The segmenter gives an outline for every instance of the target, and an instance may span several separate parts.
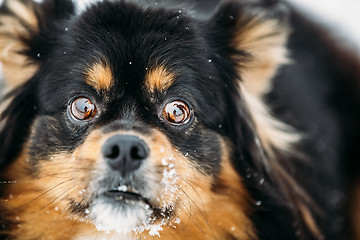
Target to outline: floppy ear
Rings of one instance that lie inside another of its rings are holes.
[[[0,8],[0,58],[3,68],[3,77],[7,94],[1,97],[0,110],[0,168],[9,163],[20,154],[22,147],[30,132],[31,123],[34,121],[37,113],[37,88],[39,81],[36,75],[38,70],[45,61],[52,47],[56,41],[56,36],[59,36],[65,29],[58,29],[56,23],[60,21],[66,20],[69,15],[73,14],[74,8],[70,0],[46,0],[39,4],[31,0],[6,0]]]
[[[274,148],[281,151],[289,148],[292,143],[298,139],[298,135],[293,135],[289,127],[273,118],[262,101],[262,96],[270,88],[272,78],[281,65],[287,63],[286,52],[286,44],[289,32],[288,23],[288,8],[279,0],[245,0],[228,2],[221,5],[218,11],[208,23],[209,29],[209,37],[215,50],[221,56],[226,56],[227,61],[221,65],[220,73],[228,72],[229,83],[235,87],[228,89],[235,92],[232,95],[232,102],[237,105],[239,116],[242,120],[249,118],[248,125],[249,131],[254,133],[255,149],[259,148],[264,148],[267,156],[272,155]],[[263,161],[266,166],[270,161]],[[243,134],[244,130],[238,135]]]
[[[247,91],[256,96],[260,96],[268,90],[271,83],[271,79],[274,75],[280,65],[287,63],[286,50],[286,46],[289,30],[287,23],[288,13],[287,8],[284,4],[277,0],[244,0],[240,1],[229,2],[222,5],[211,21],[213,30],[211,38],[217,42],[225,45],[222,46],[229,46],[235,51],[231,56],[236,64],[237,70]]]
[[[270,89],[273,77],[281,65],[288,63],[286,45],[289,32],[288,21],[288,7],[280,0],[244,0],[238,1],[228,2],[222,5],[214,16],[210,21],[210,38],[220,54],[228,57],[231,70],[235,72],[232,80],[238,93],[233,96],[240,97],[246,103],[253,125],[253,131],[259,136],[256,136],[269,155],[273,154],[274,149],[282,151],[286,151],[291,148],[292,143],[298,140],[298,135],[294,134],[289,127],[273,118],[265,105],[262,101],[262,96]],[[239,101],[233,98],[233,102]]]
[[[42,61],[46,61],[46,56],[50,49],[55,35],[64,29],[56,29],[53,25],[55,21],[63,19],[74,13],[74,7],[70,0],[46,0],[40,4],[32,0],[5,0],[0,9],[0,60],[3,67],[3,76],[6,86],[12,88],[22,84],[34,75]]]
[[[243,159],[238,157],[234,159],[234,167],[243,175],[252,174],[250,178],[246,179],[247,185],[255,197],[260,195],[264,198],[271,196],[279,199],[280,205],[265,206],[264,209],[278,209],[274,212],[267,212],[259,213],[260,219],[266,226],[284,226],[282,217],[276,218],[281,211],[289,211],[297,219],[302,219],[308,230],[315,236],[321,236],[319,231],[308,207],[312,202],[306,193],[289,173],[291,166],[289,159],[294,149],[294,144],[301,138],[293,129],[272,116],[261,97],[271,88],[271,81],[280,66],[288,62],[286,55],[286,44],[289,32],[287,6],[280,0],[243,0],[224,3],[208,24],[209,28],[209,38],[211,39],[213,48],[223,59],[220,70],[230,87],[228,89],[231,100],[229,109],[230,113],[227,121],[230,122],[229,135]],[[288,225],[288,233],[293,232],[292,226]],[[259,181],[264,184],[259,186]]]

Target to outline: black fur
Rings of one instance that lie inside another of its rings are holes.
[[[232,156],[233,164],[238,172],[245,180],[246,186],[254,200],[255,212],[251,217],[256,227],[260,239],[314,239],[300,218],[298,209],[290,202],[298,197],[285,180],[267,169],[267,154],[256,142],[258,137],[247,106],[239,92],[237,81],[241,79],[236,69],[239,65],[232,60],[235,55],[241,61],[248,61],[250,56],[245,52],[231,47],[237,19],[246,12],[254,15],[265,10],[264,20],[274,18],[279,19],[285,26],[288,19],[288,8],[280,1],[231,2],[223,5],[213,17],[197,19],[179,11],[150,7],[146,9],[124,1],[114,2],[106,1],[93,6],[80,16],[74,16],[74,7],[70,1],[46,0],[40,5],[35,4],[36,13],[40,23],[39,30],[22,39],[28,50],[24,52],[31,61],[40,64],[38,72],[24,84],[9,94],[15,98],[2,114],[0,120],[5,120],[5,127],[0,133],[0,165],[3,170],[19,155],[30,134],[30,128],[36,119],[35,133],[30,140],[31,158],[34,168],[39,160],[45,160],[49,153],[75,150],[94,127],[103,127],[105,132],[114,128],[133,129],[142,133],[149,133],[148,128],[155,127],[161,129],[181,152],[188,153],[201,167],[200,171],[210,175],[216,175],[220,168],[221,150],[219,136],[229,138],[235,147]],[[327,204],[328,199],[345,193],[342,172],[346,169],[339,167],[341,160],[348,157],[354,162],[355,151],[352,142],[359,134],[353,119],[359,115],[359,109],[352,114],[342,115],[354,110],[343,96],[342,91],[350,92],[356,110],[359,99],[358,93],[353,94],[347,83],[339,82],[346,74],[346,81],[353,77],[344,72],[333,57],[323,55],[332,46],[327,44],[326,39],[316,38],[323,32],[304,25],[302,17],[294,12],[291,16],[290,28],[294,29],[289,46],[293,57],[299,64],[284,67],[276,77],[274,89],[267,97],[273,108],[284,120],[308,135],[299,148],[315,165],[299,162],[294,174],[322,209],[323,213],[313,212],[319,222],[326,239],[344,239],[343,214],[344,198],[333,204]],[[107,58],[117,82],[104,97],[82,81],[87,66],[103,56]],[[188,125],[180,127],[169,126],[158,118],[159,110],[170,99],[182,99],[191,106],[195,114]],[[161,92],[150,93],[143,89],[145,72],[156,63],[162,63],[176,75],[175,82],[165,94]],[[100,117],[84,124],[74,123],[69,119],[67,110],[69,102],[77,96],[89,96],[102,110]],[[308,63],[306,53],[316,56],[315,62],[322,64]],[[313,73],[302,78],[298,73]],[[4,7],[1,12],[11,14]],[[312,129],[317,122],[320,129]],[[344,127],[348,122],[352,123],[351,127]],[[236,239],[228,234],[227,239]],[[3,218],[0,223],[8,224]],[[259,185],[261,178],[265,183]],[[309,40],[308,34],[314,37]],[[350,161],[346,167],[352,166]]]

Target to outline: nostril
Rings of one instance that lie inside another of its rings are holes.
[[[103,153],[106,158],[111,159],[117,159],[120,154],[120,150],[119,146],[115,145],[111,147],[109,147],[106,149],[105,149]]]
[[[141,146],[133,146],[131,149],[130,154],[131,158],[135,160],[141,160],[146,158],[148,154],[147,148],[146,150],[145,147]]]
[[[114,170],[120,172],[123,177],[132,172],[138,169],[141,165],[143,160],[145,160],[148,156],[150,151],[147,145],[143,140],[136,136],[128,135],[116,135],[106,140],[102,148],[102,154],[104,159],[108,165],[110,167]]]

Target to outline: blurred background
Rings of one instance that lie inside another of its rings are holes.
[[[340,0],[342,1],[334,0],[284,0],[289,2],[308,16],[315,22],[322,24],[327,29],[331,31],[335,37],[344,42],[349,48],[353,49],[360,55],[360,0]],[[80,9],[84,9],[92,2],[102,0],[74,0]],[[206,0],[206,2],[217,2],[220,0]],[[37,2],[41,2],[44,0],[32,0]],[[0,5],[3,1],[5,0],[0,0]],[[184,0],[174,0],[181,2]]]
[[[336,37],[343,41],[345,41],[360,54],[360,0],[287,0],[288,1],[308,15],[316,22],[321,23],[326,26],[326,28],[332,31]],[[80,8],[84,8],[89,2],[100,0],[75,0]],[[216,2],[219,0],[208,0],[205,2]],[[34,0],[38,2],[43,0]],[[181,2],[184,0],[175,0]]]
[[[341,39],[345,40],[347,39],[351,39],[349,44],[355,44],[356,50],[360,53],[360,0],[340,0],[342,1],[334,0],[286,0],[301,9],[318,22],[326,25],[328,29],[334,32],[335,35]],[[79,7],[82,8],[91,2],[100,0],[73,0],[78,3]],[[33,1],[40,2],[44,0],[35,0]],[[5,0],[0,0],[0,5],[3,1]],[[180,2],[183,0],[176,0]]]
[[[360,0],[340,0],[342,1],[334,0],[287,0],[311,17],[315,21],[322,24],[333,33],[333,35],[343,41],[360,54]]]

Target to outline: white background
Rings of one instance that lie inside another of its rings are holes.
[[[343,41],[349,41],[348,45],[359,53],[360,57],[360,0],[287,0],[295,5],[302,10],[307,13],[314,19],[320,23],[324,24],[327,28],[333,32],[336,37]],[[76,0],[79,6],[83,6],[90,2],[95,1],[102,1],[100,0]],[[177,0],[180,2],[182,0]]]
[[[338,36],[343,39],[352,39],[352,42],[356,44],[360,54],[360,0],[287,0],[302,9],[320,22],[324,23]],[[87,3],[100,0],[73,0],[81,6]],[[44,0],[33,0],[40,2]],[[0,0],[0,5],[3,1],[5,0]]]
[[[320,22],[325,24],[336,36],[343,40],[350,39],[350,43],[353,43],[358,51],[360,57],[360,0],[286,0],[294,4],[308,13],[315,19]],[[98,0],[73,0],[81,6],[93,1],[100,1]],[[3,1],[5,0],[0,0],[0,5]],[[43,0],[33,0],[40,2]]]
[[[339,40],[348,41],[348,45],[359,53],[360,57],[360,0],[287,0],[297,6],[302,10],[309,14],[312,18],[321,23],[325,25]]]

